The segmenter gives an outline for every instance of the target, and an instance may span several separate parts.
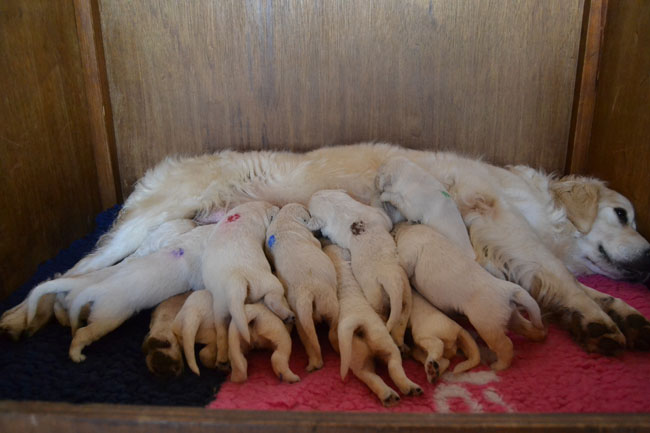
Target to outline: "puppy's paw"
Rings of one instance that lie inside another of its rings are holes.
[[[322,368],[323,367],[323,363],[322,359],[317,359],[315,360],[310,360],[306,368],[307,373],[308,372],[313,372]]]
[[[27,309],[25,304],[21,303],[3,314],[0,319],[0,334],[8,336],[15,341],[19,340],[26,328],[27,324]]]
[[[437,361],[433,360],[428,360],[425,365],[425,370],[427,377],[428,382],[433,384],[437,381],[441,374],[440,371],[440,367]]]
[[[421,387],[416,385],[416,386],[411,387],[407,394],[405,395],[412,396],[421,396],[423,393],[423,391]]]
[[[382,397],[381,400],[384,407],[392,407],[396,405],[400,402],[400,397],[394,390],[390,389],[387,395]]]
[[[146,356],[145,361],[148,368],[154,375],[165,377],[171,377],[180,375],[184,368],[184,364],[182,355],[179,344],[173,334],[167,335],[155,335],[147,334],[143,343],[142,349]]]
[[[291,314],[289,314],[283,319],[283,323],[286,325],[293,325],[295,322],[295,316],[292,312]]]
[[[69,352],[69,356],[72,361],[76,363],[79,363],[85,361],[86,357],[86,356],[81,353],[82,347],[72,346],[71,345]]]
[[[627,348],[637,350],[650,350],[650,322],[642,315],[637,311],[629,307],[631,311],[624,313],[611,309],[606,311],[608,315],[612,318],[620,330],[625,336]]]
[[[606,316],[602,318],[587,320],[580,312],[574,311],[570,314],[569,329],[572,335],[577,341],[586,351],[600,353],[607,356],[613,356],[618,354],[626,347],[626,338],[610,318]]]
[[[299,376],[298,376],[291,371],[289,370],[288,370],[283,373],[278,373],[278,378],[282,381],[290,384],[299,382],[300,380]]]

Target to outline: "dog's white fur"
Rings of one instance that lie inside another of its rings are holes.
[[[460,373],[468,370],[480,364],[480,351],[475,341],[467,331],[426,300],[418,292],[414,290],[412,311],[409,321],[409,325],[415,346],[412,349],[412,356],[424,365],[428,381],[433,384],[446,370],[452,358],[457,354],[457,349],[461,350],[467,359],[454,367],[453,373]]]
[[[291,352],[291,339],[289,331],[290,325],[285,324],[262,303],[246,304],[244,308],[247,324],[250,328],[250,342],[246,342],[235,323],[231,321],[228,332],[228,354],[232,366],[231,378],[232,382],[244,382],[247,378],[247,361],[244,355],[251,349],[260,348],[272,350],[271,362],[274,373],[284,382],[293,383],[300,381],[300,377],[291,371],[288,364]]]
[[[80,274],[110,266],[134,252],[152,229],[171,219],[201,217],[246,201],[265,200],[277,205],[295,202],[306,204],[313,193],[323,189],[343,189],[362,203],[380,205],[379,195],[375,188],[375,178],[379,167],[391,157],[402,156],[424,168],[443,184],[455,200],[470,231],[470,237],[481,262],[494,273],[512,279],[531,292],[546,310],[558,314],[587,349],[610,353],[618,346],[619,336],[625,331],[629,348],[648,346],[650,324],[638,311],[621,301],[604,311],[601,301],[578,284],[572,274],[599,273],[615,278],[646,279],[650,273],[647,256],[650,244],[635,231],[634,211],[629,201],[596,180],[579,177],[558,179],[527,167],[499,168],[483,162],[449,153],[409,150],[390,144],[367,144],[327,147],[303,154],[264,151],[242,153],[229,151],[182,159],[169,158],[147,173],[127,200],[115,226],[99,243],[97,249],[78,263],[66,276]],[[0,329],[12,335],[20,335],[26,328],[25,305],[3,314]],[[587,327],[594,324],[605,332],[589,333]],[[616,213],[618,208],[626,214],[627,222],[623,223]],[[626,325],[630,317],[635,319],[632,328]],[[607,313],[620,318],[617,325]],[[581,209],[596,209],[596,212],[580,212]]]
[[[244,304],[263,301],[267,307],[283,320],[293,322],[294,316],[286,301],[282,284],[272,272],[263,248],[266,236],[266,230],[279,208],[261,200],[242,204],[233,208],[214,228],[209,235],[203,257],[201,269],[205,288],[212,293],[214,318],[217,335],[217,348],[218,366],[224,369],[228,361],[228,321],[230,317],[246,343],[250,342],[249,326],[244,310]]]
[[[265,248],[274,266],[276,275],[285,287],[287,299],[296,316],[296,329],[309,357],[307,372],[322,368],[323,361],[314,322],[326,321],[330,328],[329,337],[332,344],[336,346],[336,334],[339,307],[336,292],[336,272],[331,261],[321,248],[321,244],[307,227],[311,217],[304,205],[294,203],[283,206],[270,224],[267,231]]]
[[[346,377],[348,369],[352,369],[354,375],[366,384],[377,396],[385,406],[391,406],[397,403],[400,399],[396,392],[392,389],[375,373],[374,364],[374,357],[379,358],[387,364],[389,376],[404,395],[419,395],[423,392],[420,386],[408,379],[403,369],[400,352],[380,317],[376,313],[365,298],[359,285],[352,272],[349,251],[335,245],[329,245],[324,247],[325,252],[333,262],[337,273],[339,302],[340,308],[338,331],[339,348],[341,363],[340,371],[342,379]]]
[[[544,328],[539,307],[533,298],[521,287],[510,282],[498,279],[491,275],[476,262],[463,253],[461,249],[444,236],[427,226],[419,224],[400,223],[395,227],[394,232],[400,261],[418,292],[436,307],[447,313],[456,312],[464,313],[491,350],[495,352],[497,359],[492,365],[493,369],[502,370],[510,366],[513,355],[513,344],[506,334],[506,328],[517,308],[522,308],[527,312],[533,325],[540,330]]]
[[[182,346],[188,368],[197,375],[201,375],[196,361],[194,347],[197,342],[204,345],[198,354],[204,367],[212,368],[216,366],[217,351],[216,334],[212,305],[213,301],[211,293],[207,290],[199,290],[193,292],[189,295],[176,315],[171,326],[172,331]]]
[[[411,293],[406,274],[399,264],[395,243],[389,232],[392,226],[389,218],[383,211],[356,201],[343,191],[337,190],[323,190],[314,194],[308,203],[312,219],[310,223],[312,229],[320,229],[322,233],[339,246],[350,250],[352,271],[370,304],[386,321],[386,326],[399,346],[403,348],[403,340],[411,307]],[[391,310],[386,319],[385,311],[388,306]]]
[[[404,157],[396,157],[390,159],[379,168],[376,183],[382,202],[387,202],[395,206],[406,219],[413,222],[418,222],[432,227],[455,243],[465,254],[473,260],[476,258],[468,233],[459,210],[455,203],[442,184],[424,169]]]

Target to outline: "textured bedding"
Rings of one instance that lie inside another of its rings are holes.
[[[322,370],[309,374],[304,371],[307,361],[305,352],[295,335],[290,367],[301,377],[301,382],[291,385],[280,382],[273,374],[269,360],[270,352],[254,352],[249,355],[249,380],[242,384],[233,384],[220,372],[202,368],[199,378],[186,369],[180,377],[169,379],[156,378],[147,370],[140,347],[148,328],[150,311],[144,311],[128,321],[118,329],[86,349],[87,360],[79,365],[70,361],[67,353],[70,340],[69,328],[64,328],[53,322],[32,337],[16,343],[6,338],[0,339],[0,399],[164,405],[205,406],[218,409],[302,410],[388,412],[650,412],[647,387],[650,383],[650,352],[628,352],[615,358],[585,353],[567,334],[551,324],[547,341],[536,344],[513,334],[516,355],[509,370],[496,373],[484,366],[460,375],[445,374],[435,385],[428,384],[422,366],[413,360],[403,361],[407,375],[425,389],[421,397],[404,397],[398,406],[386,410],[366,387],[350,373],[344,383],[340,378],[338,357],[328,343],[324,332],[320,333],[325,364]],[[109,228],[119,209],[114,208],[97,216],[97,229],[90,235],[73,243],[51,260],[41,265],[32,279],[0,304],[1,312],[20,302],[31,288],[43,280],[68,269],[92,248],[100,235]],[[615,281],[599,276],[580,278],[584,284],[623,299],[650,318],[650,291],[646,286]],[[390,387],[391,382],[382,366],[378,366],[379,373]]]

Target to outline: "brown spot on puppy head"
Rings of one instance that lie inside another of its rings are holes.
[[[160,351],[154,351],[148,358],[148,365],[153,373],[159,376],[165,377],[178,376],[182,372],[183,366],[181,361],[172,357],[165,353]]]
[[[354,221],[350,227],[351,231],[353,235],[357,235],[361,234],[365,232],[365,223],[362,221]]]
[[[144,342],[142,347],[143,353],[147,353],[153,350],[171,348],[171,343],[166,340],[162,340],[155,337],[147,337]]]

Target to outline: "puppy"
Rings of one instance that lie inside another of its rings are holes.
[[[148,368],[152,373],[161,376],[177,376],[182,373],[184,366],[183,357],[178,340],[172,330],[172,325],[176,316],[181,309],[191,292],[186,293],[174,296],[164,301],[156,307],[151,316],[149,333],[145,337],[143,344],[142,349],[146,356],[145,361]]]
[[[340,305],[338,330],[338,338],[341,361],[340,374],[344,380],[350,367],[354,375],[367,385],[385,406],[393,406],[401,400],[398,394],[392,389],[375,373],[374,364],[374,357],[379,358],[387,364],[389,375],[403,394],[410,395],[422,395],[422,388],[408,378],[403,370],[400,352],[384,324],[365,298],[352,272],[349,252],[335,245],[327,245],[324,250],[334,264],[337,273],[339,305]]]
[[[412,349],[412,356],[424,365],[428,381],[433,384],[448,368],[450,361],[456,354],[459,347],[468,359],[456,365],[453,372],[458,373],[471,369],[480,363],[480,354],[479,349],[475,341],[467,331],[432,305],[418,293],[413,291],[413,304],[409,324],[415,345]]]
[[[39,285],[30,294],[28,301],[28,321],[32,320],[33,314],[41,296],[50,293],[67,293],[64,304],[69,305],[69,314],[73,337],[69,352],[70,358],[76,362],[82,362],[86,357],[81,353],[83,348],[115,329],[134,314],[143,309],[150,308],[170,297],[189,290],[202,288],[200,267],[205,238],[213,230],[213,226],[202,226],[179,235],[169,244],[156,252],[140,257],[133,256],[111,267],[76,276],[58,278]],[[87,326],[79,328],[82,313],[86,316]]]
[[[332,345],[336,347],[336,333],[339,307],[336,292],[336,273],[333,265],[328,257],[322,250],[319,242],[307,227],[311,215],[304,206],[299,204],[289,204],[282,207],[269,226],[267,231],[265,248],[273,262],[276,274],[285,287],[287,299],[297,318],[296,324],[299,336],[309,357],[307,372],[321,368],[323,364],[322,357],[314,322],[326,321],[330,328],[329,337]]]
[[[370,304],[379,315],[385,316],[386,305],[390,306],[386,326],[399,346],[404,348],[403,339],[411,307],[411,293],[408,283],[408,279],[398,260],[395,243],[389,232],[392,227],[390,220],[384,212],[356,201],[343,191],[337,190],[324,190],[316,193],[310,198],[309,209],[312,216],[310,228],[321,229],[322,233],[339,246],[350,249],[352,270]],[[384,294],[388,295],[387,301]]]
[[[451,197],[443,184],[422,168],[404,157],[397,156],[389,159],[379,168],[376,179],[376,186],[382,202],[388,202],[397,208],[404,217],[413,222],[418,222],[432,227],[452,241],[469,257],[474,260],[476,256],[465,225],[457,205]]]
[[[244,307],[247,325],[250,329],[250,335],[248,343],[243,337],[234,321],[230,323],[228,331],[228,355],[230,359],[232,369],[231,378],[232,382],[244,382],[247,378],[247,361],[244,355],[252,349],[259,348],[274,350],[271,356],[271,363],[274,372],[279,379],[288,383],[294,383],[300,381],[299,377],[290,370],[288,363],[291,352],[291,339],[289,330],[291,325],[285,324],[262,303],[246,304]]]
[[[545,335],[539,307],[532,297],[518,285],[495,278],[485,270],[475,261],[470,259],[454,244],[445,237],[428,226],[399,223],[394,230],[400,260],[415,287],[424,298],[443,311],[450,312],[455,311],[464,313],[491,350],[495,352],[497,359],[491,366],[494,370],[503,370],[510,365],[513,355],[513,344],[504,332],[509,322],[517,327],[516,331],[525,333],[528,328],[521,324],[528,322],[517,311],[518,306],[525,309],[538,332],[532,336],[537,339],[541,333]],[[517,319],[510,319],[514,314]]]
[[[189,369],[197,375],[201,375],[196,362],[194,348],[196,342],[206,345],[200,350],[199,355],[201,362],[205,367],[212,368],[216,366],[217,351],[216,338],[216,333],[213,314],[213,301],[212,296],[208,290],[199,290],[192,293],[185,301],[181,308],[176,315],[171,326],[173,333],[182,345],[184,353]]]
[[[228,359],[228,320],[230,316],[245,342],[250,343],[250,333],[244,309],[244,303],[254,303],[262,300],[266,306],[283,320],[292,323],[295,318],[286,301],[282,284],[272,273],[263,249],[268,225],[280,209],[266,202],[257,201],[245,203],[234,208],[224,216],[209,235],[202,261],[202,274],[206,289],[210,290],[213,300],[213,310],[217,339],[217,368],[227,369]]]

